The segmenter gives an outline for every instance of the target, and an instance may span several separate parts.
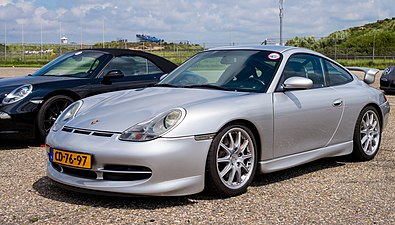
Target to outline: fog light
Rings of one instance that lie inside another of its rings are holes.
[[[0,112],[0,119],[11,119],[11,116],[6,113],[2,112]]]

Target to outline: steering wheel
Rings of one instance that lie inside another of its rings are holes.
[[[263,88],[267,87],[265,86],[267,85],[263,82],[265,81],[263,81],[258,78],[254,77],[251,77],[246,80],[248,81],[252,81],[256,83]]]

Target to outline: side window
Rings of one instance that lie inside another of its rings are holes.
[[[326,82],[322,67],[320,62],[320,58],[312,55],[304,54],[293,54],[289,59],[286,64],[283,73],[282,82],[291,77],[303,77],[311,79],[313,82],[312,88],[318,88],[326,86]]]
[[[353,79],[351,75],[346,71],[337,65],[329,61],[325,60],[324,59],[324,63],[326,68],[326,72],[328,76],[329,84],[331,86],[345,84],[352,81]]]
[[[134,59],[137,64],[137,73],[138,75],[145,74],[153,74],[164,73],[162,70],[157,67],[154,63],[147,59],[142,57],[136,56],[131,57]]]
[[[108,73],[108,71],[113,70],[121,70],[124,74],[125,76],[146,75],[162,73],[165,73],[157,67],[154,63],[145,58],[138,56],[121,56],[119,57],[113,58],[109,63],[104,70],[104,74]]]

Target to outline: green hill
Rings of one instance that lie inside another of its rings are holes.
[[[389,18],[372,23],[366,24],[362,26],[354,27],[339,31],[334,32],[327,36],[319,39],[313,37],[296,37],[286,42],[286,45],[309,48],[322,53],[339,61],[344,62],[347,60],[346,64],[354,65],[361,64],[383,68],[394,63],[395,51],[395,17],[393,18]]]
[[[287,41],[286,45],[311,48],[311,49],[318,50],[326,48],[335,46],[336,45],[339,49],[344,48],[352,48],[362,53],[369,53],[369,50],[373,48],[373,46],[378,50],[391,48],[395,48],[395,17],[391,19],[378,20],[377,22],[366,24],[362,26],[350,28],[345,30],[337,31],[332,33],[326,37],[317,40],[313,37],[296,37],[288,41]],[[391,54],[386,53],[383,55],[392,55],[395,53],[391,50]]]

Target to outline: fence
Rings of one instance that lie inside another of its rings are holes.
[[[40,66],[45,64],[65,52],[78,49],[97,48],[103,47],[102,43],[94,45],[64,44],[7,44],[5,47],[4,44],[0,44],[0,65],[7,66],[17,65],[34,66]],[[239,45],[257,45],[264,44],[263,42],[247,43],[240,42],[220,43],[203,43],[199,45],[183,44],[172,44],[174,43],[166,44],[133,43],[119,42],[111,42],[107,43],[104,43],[104,47],[118,48],[135,49],[146,51],[159,55],[170,60],[177,64],[180,64],[193,55],[204,49],[220,46]],[[395,48],[375,48],[371,47],[367,48],[341,48],[337,46],[315,49],[315,50],[327,56],[336,60],[366,60],[371,61],[380,60],[385,62],[388,61],[388,64],[395,64]],[[270,40],[265,42],[268,44],[276,44],[274,40]]]

